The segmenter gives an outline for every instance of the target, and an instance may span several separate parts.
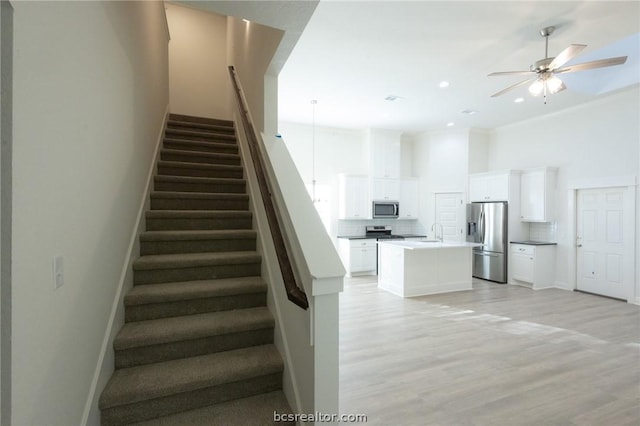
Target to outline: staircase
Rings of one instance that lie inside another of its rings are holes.
[[[140,237],[140,258],[134,262],[134,287],[125,297],[125,324],[114,341],[115,371],[100,397],[101,425],[273,425],[273,413],[291,413],[282,390],[283,360],[273,344],[274,319],[266,306],[267,285],[261,277],[261,257],[256,251],[256,233],[252,228],[252,218],[233,122],[171,114],[168,122],[151,198],[150,210],[146,212],[146,231]]]

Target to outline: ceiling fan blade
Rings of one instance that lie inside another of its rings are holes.
[[[489,76],[493,76],[512,75],[529,75],[536,72],[532,71],[507,71],[505,72],[494,72],[487,75]]]
[[[573,65],[563,68],[557,69],[552,72],[556,73],[560,73],[573,72],[605,67],[623,64],[627,61],[627,55],[622,57],[618,57],[599,60],[587,62],[579,64]]]
[[[576,44],[572,44],[564,50],[552,60],[548,67],[551,71],[563,65],[572,59],[580,53],[587,45]]]
[[[525,80],[510,86],[490,96],[492,97],[496,97],[508,92],[516,88],[524,85],[534,80],[535,79],[529,79]]]

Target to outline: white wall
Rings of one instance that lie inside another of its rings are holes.
[[[0,3],[0,136],[1,143],[0,150],[0,182],[1,186],[0,197],[0,424],[11,424],[10,418],[11,408],[11,331],[11,246],[12,200],[12,129],[13,99],[12,95],[13,81],[13,8],[9,2],[4,1]]]
[[[428,234],[432,236],[431,226],[435,221],[435,194],[443,192],[467,192],[467,181],[469,157],[469,130],[451,130],[448,131],[424,133],[414,136],[414,162],[413,167],[419,177],[421,190],[419,222],[423,224]]]
[[[277,89],[269,91],[273,99],[265,99],[265,75],[284,33],[277,29],[261,25],[254,22],[245,22],[239,18],[229,17],[227,23],[227,65],[233,65],[237,73],[250,110],[256,131],[260,134],[267,126],[271,130],[277,128],[274,122],[265,127],[265,116],[275,121],[278,115],[273,113],[277,110]],[[274,83],[273,79],[269,79],[270,83]]]
[[[561,285],[566,285],[568,278],[568,251],[573,242],[568,240],[568,184],[573,181],[635,175],[640,173],[638,160],[640,135],[639,119],[640,113],[640,88],[636,87],[560,113],[496,129],[492,134],[489,149],[489,170],[512,168],[518,169],[542,166],[553,166],[559,168],[556,194],[558,253],[556,280]]]
[[[173,113],[223,119],[230,119],[231,115],[229,93],[225,85],[229,79],[226,60],[227,36],[227,17],[213,13],[201,11],[171,3],[165,3],[167,18],[171,38],[169,46],[170,106]]]
[[[315,126],[315,177],[317,185],[329,185],[331,193],[331,213],[330,234],[335,237],[338,232],[338,174],[342,173],[358,175],[367,175],[369,166],[365,144],[365,131],[323,127]],[[281,122],[279,126],[279,131],[294,162],[305,184],[311,186],[313,178],[313,147],[314,131],[313,126]],[[309,115],[312,115],[312,107],[309,103]]]
[[[162,2],[15,2],[13,209],[13,425],[67,425],[80,424],[130,240],[133,232],[157,138],[168,103],[168,82],[167,35]],[[59,255],[64,257],[64,286],[54,291],[51,259]]]

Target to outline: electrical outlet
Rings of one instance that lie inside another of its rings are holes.
[[[53,270],[54,286],[54,290],[60,288],[64,283],[64,262],[62,256],[56,256],[53,260]]]

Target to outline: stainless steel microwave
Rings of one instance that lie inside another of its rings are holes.
[[[372,201],[372,218],[399,218],[399,202],[395,201]]]

